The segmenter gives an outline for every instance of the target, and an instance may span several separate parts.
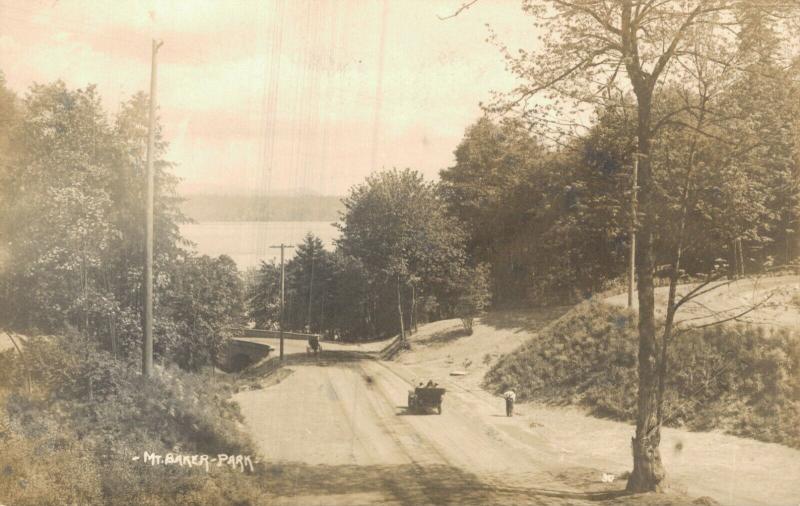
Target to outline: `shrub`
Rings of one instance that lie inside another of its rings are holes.
[[[254,454],[251,442],[237,429],[242,419],[235,403],[227,400],[234,387],[222,377],[211,383],[208,376],[188,373],[174,366],[157,369],[153,378],[145,380],[138,373],[138,363],[122,363],[79,336],[33,338],[26,345],[26,358],[32,365],[34,391],[30,396],[23,387],[22,362],[12,353],[0,354],[0,365],[6,366],[0,379],[0,460],[0,504],[30,505],[69,504],[256,504],[261,493],[255,477],[223,468],[210,471],[173,466],[150,466],[131,459],[145,451],[156,453],[179,452],[185,454]]]

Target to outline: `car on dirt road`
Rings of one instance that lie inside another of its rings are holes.
[[[412,413],[423,413],[430,409],[435,409],[439,415],[442,413],[442,399],[447,389],[439,387],[434,383],[430,382],[425,386],[418,386],[412,391],[408,391],[408,411]]]

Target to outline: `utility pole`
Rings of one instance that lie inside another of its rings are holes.
[[[311,316],[313,287],[314,277],[315,256],[314,254],[315,252],[312,246],[311,251],[311,270],[309,288],[308,306],[307,321],[308,332],[311,333]]]
[[[154,219],[153,215],[154,201],[154,170],[153,166],[155,137],[156,94],[157,74],[157,51],[164,42],[153,40],[152,45],[151,72],[151,81],[149,101],[148,141],[146,154],[147,170],[146,219],[145,268],[144,330],[142,372],[144,377],[151,377],[153,368],[153,269]]]
[[[629,265],[628,274],[628,307],[633,307],[633,296],[635,289],[635,266],[636,244],[636,225],[637,203],[638,167],[639,160],[638,141],[637,136],[636,141],[633,165],[632,183],[631,192],[631,219],[629,235],[630,239]]]
[[[271,246],[271,248],[280,248],[281,282],[280,311],[279,331],[280,345],[280,360],[284,360],[284,306],[285,284],[284,252],[285,248],[292,248],[295,246],[290,246],[282,243],[277,246]]]

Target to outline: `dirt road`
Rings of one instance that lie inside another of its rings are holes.
[[[386,345],[386,341],[377,341],[365,343],[350,344],[346,344],[333,341],[324,341],[321,343],[324,350],[333,351],[376,352],[380,350]],[[288,355],[305,353],[308,345],[307,340],[289,339],[284,339],[284,354]],[[270,345],[273,349],[271,356],[278,355],[280,347],[280,340],[277,338],[259,338],[237,337],[237,341],[243,341]]]
[[[271,501],[276,504],[397,504],[410,505],[433,504],[587,504],[606,492],[620,487],[599,484],[589,489],[575,485],[587,477],[587,471],[576,464],[559,466],[559,473],[549,473],[551,453],[542,445],[542,451],[531,451],[514,436],[525,432],[524,420],[503,418],[498,410],[487,418],[482,401],[455,393],[447,393],[443,415],[413,415],[406,413],[407,371],[395,369],[394,365],[370,359],[353,360],[330,357],[317,363],[292,365],[290,374],[273,386],[236,394],[248,426],[263,456],[283,478]]]
[[[619,475],[630,468],[629,442],[634,430],[627,424],[591,418],[576,410],[533,405],[519,405],[517,417],[505,418],[502,400],[480,389],[480,382],[493,357],[516,347],[564,309],[529,314],[499,313],[479,323],[473,336],[463,336],[454,320],[425,325],[412,339],[412,349],[396,361],[384,362],[365,352],[327,351],[320,359],[298,355],[288,360],[289,365],[271,377],[262,389],[240,392],[236,397],[268,469],[270,504],[414,504],[692,504],[681,492],[693,497],[710,496],[724,505],[796,505],[800,500],[800,452],[788,448],[714,433],[693,433],[665,428],[661,451],[677,494],[670,496],[623,496],[624,478],[603,484],[602,473]],[[431,377],[447,388],[442,415],[413,415],[406,412],[407,393],[411,386]],[[453,370],[463,370],[464,376],[449,376]]]

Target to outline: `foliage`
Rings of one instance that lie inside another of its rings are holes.
[[[457,299],[454,312],[457,317],[461,319],[463,325],[466,331],[471,335],[473,331],[473,322],[474,318],[482,313],[489,306],[491,299],[491,294],[489,288],[489,266],[486,264],[480,264],[477,266],[464,268],[456,287]]]
[[[666,424],[672,426],[684,426],[692,430],[724,430],[729,433],[800,448],[800,434],[796,422],[800,409],[800,342],[797,335],[785,330],[768,331],[756,326],[717,326],[687,332],[677,336],[669,351],[669,375],[665,404]],[[595,415],[631,422],[636,417],[637,361],[637,323],[635,315],[630,311],[594,302],[585,302],[569,312],[512,353],[501,358],[487,374],[484,382],[496,393],[512,387],[522,399],[585,406]]]
[[[344,200],[346,210],[338,226],[342,233],[340,244],[344,252],[362,260],[369,271],[379,277],[392,280],[397,277],[407,280],[418,277],[436,281],[447,274],[446,269],[462,258],[463,235],[457,223],[444,212],[444,207],[432,184],[425,182],[420,174],[408,169],[402,171],[394,170],[382,172],[369,176],[363,184],[356,186]]]
[[[413,327],[419,308],[416,304],[418,297],[436,297],[441,304],[453,305],[454,301],[448,298],[450,285],[465,262],[464,235],[458,222],[446,212],[445,206],[433,184],[425,182],[420,174],[408,169],[402,171],[395,169],[374,174],[368,177],[364,183],[353,188],[343,202],[346,210],[338,226],[342,234],[339,243],[343,253],[359,260],[368,274],[370,292],[369,317],[379,336],[403,330],[399,322],[410,320],[402,326]],[[397,318],[393,324],[390,316],[392,306],[397,308]],[[410,306],[410,310],[403,311],[403,306]]]
[[[580,119],[594,107],[625,107],[626,97],[632,97],[631,119],[635,124],[638,175],[635,226],[637,242],[635,265],[638,300],[639,349],[636,434],[632,442],[633,469],[627,483],[628,492],[663,491],[665,474],[659,451],[665,368],[655,366],[659,348],[665,354],[676,306],[674,288],[680,276],[683,251],[689,241],[685,235],[688,215],[696,210],[694,173],[705,172],[701,160],[694,159],[706,137],[716,138],[713,126],[730,120],[716,100],[747,68],[753,52],[766,56],[771,45],[762,42],[779,40],[780,24],[796,20],[800,6],[794,1],[758,2],[687,0],[664,1],[576,2],[525,0],[522,8],[534,18],[541,35],[536,51],[514,53],[503,47],[508,67],[523,81],[513,92],[497,101],[491,109],[500,113],[514,112],[530,120],[530,124],[563,134],[574,134]],[[662,346],[656,335],[653,279],[658,269],[657,246],[662,229],[657,221],[671,210],[679,217],[672,225],[678,234],[667,235],[670,244],[667,264],[671,286]],[[661,178],[654,161],[655,148],[666,127],[677,122],[695,134],[678,165],[685,171],[683,176]],[[733,158],[728,159],[738,183],[726,186],[748,204],[752,203],[744,189],[746,179],[737,168]],[[664,178],[676,184],[678,199],[668,199],[660,185]],[[677,108],[663,107],[674,88],[682,99]],[[734,236],[738,258],[737,273],[742,273],[741,237]],[[761,211],[757,201],[746,215],[757,216]],[[727,168],[723,162],[716,167],[723,177]],[[547,101],[529,100],[536,95],[544,95]],[[768,57],[777,58],[780,53],[774,50]],[[735,222],[724,223],[735,230]]]
[[[320,239],[309,233],[296,248],[296,254],[285,264],[285,304],[284,329],[295,331],[321,333],[348,339],[362,339],[373,334],[366,315],[367,293],[368,287],[367,274],[362,264],[357,259],[345,255],[339,250],[332,252],[324,249]],[[258,271],[252,274],[252,282],[248,290],[248,315],[258,328],[279,329],[280,315],[280,266],[263,262]]]
[[[222,468],[209,471],[171,466],[153,466],[131,459],[144,451],[164,455],[169,452],[188,454],[252,454],[252,445],[238,430],[241,417],[235,404],[225,399],[231,394],[231,386],[221,379],[210,381],[209,376],[190,374],[173,367],[159,368],[153,378],[145,380],[138,374],[138,363],[127,364],[98,349],[94,342],[79,335],[66,337],[41,337],[30,340],[26,346],[28,360],[36,364],[33,395],[23,394],[19,358],[10,352],[0,355],[4,368],[0,384],[0,419],[5,430],[0,440],[0,502],[19,505],[94,504],[226,504],[257,503],[261,491],[255,477]]]
[[[337,250],[330,257],[330,263],[332,270],[332,277],[324,284],[325,295],[324,302],[325,306],[324,321],[319,322],[322,330],[345,339],[354,340],[368,336],[375,336],[377,332],[375,322],[369,318],[375,312],[370,310],[370,287],[368,274],[362,262],[354,257],[343,254],[341,250]]]
[[[174,361],[185,368],[193,370],[205,364],[216,364],[223,346],[231,336],[234,327],[242,324],[244,308],[242,283],[235,263],[230,257],[224,256],[213,258],[205,256],[189,257],[177,263],[172,279],[172,286],[159,301],[163,312],[169,312],[170,319],[178,323],[178,341],[172,344],[169,354]]]
[[[543,203],[539,197],[543,192],[526,193],[527,182],[533,183],[545,158],[549,157],[547,150],[536,141],[521,122],[508,120],[497,124],[487,117],[483,117],[467,128],[463,139],[455,150],[455,165],[439,172],[441,182],[439,190],[450,214],[458,218],[468,235],[468,253],[476,262],[492,262],[492,284],[499,303],[524,299],[533,269],[528,266],[527,242],[520,243],[520,230],[526,228],[534,211]]]
[[[269,263],[262,261],[257,270],[252,270],[245,273],[245,278],[247,298],[247,318],[254,323],[257,328],[271,328],[279,323],[280,315],[280,290],[281,276],[280,267],[273,262]]]
[[[463,312],[477,313],[486,306],[489,295],[486,283],[488,268],[468,269],[466,261],[465,236],[458,221],[449,214],[437,186],[424,180],[418,172],[407,169],[380,172],[369,177],[343,200],[345,211],[337,225],[342,233],[334,251],[326,250],[319,238],[309,233],[296,248],[295,255],[285,263],[284,329],[313,332],[350,339],[390,336],[402,329],[412,329],[418,321]],[[277,327],[280,320],[280,267],[263,262],[258,271],[249,275],[248,314],[258,327]]]
[[[285,317],[292,327],[312,331],[320,331],[323,327],[326,314],[322,312],[326,303],[330,303],[328,291],[335,275],[331,258],[331,253],[324,249],[322,241],[317,237],[309,233],[295,249],[296,253],[287,266],[287,287],[289,291]],[[357,303],[357,299],[353,293],[352,302]]]
[[[137,355],[140,348],[144,226],[145,153],[147,136],[148,98],[140,92],[122,104],[115,116],[109,120],[94,86],[72,90],[60,81],[48,85],[33,85],[19,104],[0,86],[0,107],[13,111],[0,127],[0,141],[14,146],[0,160],[0,231],[5,236],[0,254],[0,309],[4,326],[31,334],[77,329],[119,356]],[[179,209],[180,200],[176,192],[177,179],[171,172],[171,164],[164,160],[167,145],[157,128],[155,160],[155,336],[155,355],[193,369],[212,361],[225,337],[225,327],[236,321],[242,311],[239,276],[231,259],[196,257],[187,250],[178,228],[185,219]]]
[[[538,147],[524,126],[508,122],[498,125],[484,117],[468,128],[456,152],[457,164],[441,172],[441,191],[450,212],[459,218],[470,238],[469,254],[476,260],[490,262],[495,305],[514,305],[524,301],[540,304],[580,300],[603,289],[625,273],[629,243],[631,180],[636,131],[630,116],[631,101],[626,98],[597,107],[595,120],[587,132],[558,149]],[[683,272],[694,275],[710,271],[720,257],[735,266],[733,240],[742,240],[746,273],[760,272],[766,265],[787,264],[797,255],[798,183],[796,106],[800,92],[788,73],[764,61],[751,72],[725,82],[725,89],[715,90],[716,115],[731,118],[702,126],[706,135],[697,135],[693,113],[686,111],[673,114],[652,144],[652,168],[657,185],[654,201],[657,229],[655,249],[656,265],[670,264],[680,236],[693,238],[690,242],[684,241],[681,265]],[[656,108],[660,116],[681,108],[682,104],[701,101],[696,92],[666,87]],[[517,153],[530,144],[528,159]],[[514,166],[500,163],[514,159]],[[684,201],[687,217],[682,220]],[[520,130],[513,137],[508,130]]]

